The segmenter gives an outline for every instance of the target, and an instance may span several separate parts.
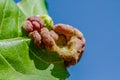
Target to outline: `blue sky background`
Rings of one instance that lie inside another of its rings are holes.
[[[86,48],[83,56],[79,63],[72,67],[71,67],[68,69],[71,75],[67,80],[120,80],[120,0],[47,0],[49,8],[49,13],[51,17],[52,17],[55,23],[63,23],[72,25],[80,30],[84,35],[86,39]]]

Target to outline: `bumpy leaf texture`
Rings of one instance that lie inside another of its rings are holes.
[[[56,55],[56,53],[47,51],[43,49],[38,48],[33,42],[31,38],[22,36],[23,33],[24,35],[24,31],[22,29],[22,25],[24,21],[25,21],[27,17],[37,15],[42,15],[47,14],[47,8],[46,10],[45,0],[22,0],[19,4],[18,2],[19,8],[13,0],[0,0],[0,80],[58,80],[67,78],[69,75],[69,74],[64,66],[64,64],[63,60]]]

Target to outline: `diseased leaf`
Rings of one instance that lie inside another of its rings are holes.
[[[45,53],[41,54],[37,54],[42,56],[41,57],[41,58],[38,56],[33,52],[32,54],[36,56],[32,56],[32,57],[36,58],[37,57],[35,64],[34,63],[33,58],[31,59],[29,56],[29,46],[28,46],[30,42],[30,39],[18,38],[14,38],[12,39],[0,40],[0,79],[9,80],[7,79],[12,80],[22,80],[20,79],[25,80],[59,80],[59,78],[54,78],[56,77],[52,76],[51,71],[51,69],[54,75],[54,73],[56,74],[57,72],[57,76],[59,74],[62,78],[63,76],[63,75],[58,73],[60,72],[56,69],[59,68],[60,71],[61,66],[62,62],[61,64],[60,58],[58,58],[57,57],[52,60],[50,56],[51,56],[53,55],[48,55],[48,59],[46,56],[48,54]],[[44,58],[46,57],[46,59],[43,59],[42,55],[43,56],[45,56]],[[59,59],[58,60],[58,62],[56,61],[56,62],[53,60],[57,59],[55,60]],[[53,65],[57,65],[57,68],[53,68],[56,67]],[[46,60],[50,60],[50,61],[44,61]],[[44,70],[39,70],[42,69],[45,68]],[[50,62],[53,61],[54,61],[54,62],[52,63]],[[46,65],[43,64],[47,64],[47,68]],[[61,70],[64,71],[62,68]]]
[[[0,39],[12,38],[17,37],[22,35],[21,26],[22,24],[25,20],[25,16],[24,15],[13,1],[14,0],[0,0]]]
[[[0,0],[0,41],[0,80],[56,80],[68,78],[69,74],[64,66],[64,63],[62,59],[58,57],[58,55],[54,52],[50,52],[43,49],[37,47],[29,37],[27,38],[23,38],[22,35],[25,32],[22,32],[22,25],[26,18],[30,16],[39,15],[37,14],[42,15],[47,14],[46,6],[45,4],[45,0],[23,0],[17,5],[19,5],[19,9],[17,6],[14,2],[13,0]]]
[[[46,7],[47,9],[45,2],[46,4],[45,0],[22,0],[22,1],[18,3],[19,8],[21,9],[24,14],[28,17],[38,15],[42,15],[47,14],[47,10]]]
[[[39,48],[35,45],[33,44],[35,42],[32,42],[32,44],[30,46],[30,55],[32,59],[33,59],[35,64],[38,69],[43,70],[47,68],[51,63],[54,64],[54,67],[52,71],[52,75],[56,76],[54,77],[62,78],[66,78],[70,75],[69,74],[66,69],[64,65],[64,61],[60,58],[58,57],[57,53],[44,50]],[[23,12],[24,12],[27,17],[38,15],[43,15],[47,14],[46,6],[45,4],[45,0],[33,0],[35,1],[31,0],[22,0],[22,1],[18,3],[18,5]]]
[[[47,69],[50,64],[53,64],[54,66],[53,70],[52,68],[51,70],[51,74],[56,77],[59,78],[63,78],[61,79],[66,78],[70,75],[69,74],[64,65],[64,61],[56,54],[58,53],[48,51],[37,47],[34,43],[33,45],[33,41],[32,44],[30,46],[30,56],[32,60],[33,58],[36,68],[37,68],[41,70],[43,70]]]

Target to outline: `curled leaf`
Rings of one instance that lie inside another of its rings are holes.
[[[43,27],[41,27],[41,29],[39,31],[35,29],[34,28],[33,26],[34,31],[29,33],[29,34],[33,35],[31,36],[34,40],[35,44],[39,47],[49,51],[53,51],[57,53],[64,61],[66,67],[68,67],[77,63],[82,55],[82,54],[84,50],[85,44],[85,40],[82,33],[80,31],[73,27],[69,25],[63,24],[59,24],[52,26],[50,30],[49,31],[49,27],[50,26],[46,27],[47,25]],[[38,19],[34,21],[36,21],[39,19],[37,18],[41,19],[41,18],[37,17],[35,18]],[[30,17],[31,20],[33,18],[34,20],[34,17]],[[34,26],[32,23],[32,22],[30,23]],[[44,21],[44,25],[46,24]],[[27,26],[23,26],[26,27],[27,29]],[[42,20],[43,19],[45,18],[42,18]],[[50,24],[52,23],[47,23]]]

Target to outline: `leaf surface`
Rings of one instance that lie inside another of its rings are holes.
[[[29,39],[17,38],[13,38],[15,39],[0,40],[0,80],[58,80],[58,78],[55,78],[55,77],[51,75],[51,70],[53,67],[52,63],[48,68],[44,70],[40,70],[36,69],[35,65],[34,64],[33,60],[30,59],[29,54],[29,50],[28,43],[25,41],[30,41]]]
[[[24,14],[28,17],[37,15],[41,15],[48,14],[47,11],[47,9],[45,8],[47,8],[45,3],[47,2],[44,0],[22,0],[22,1],[18,3],[19,8],[21,9]]]
[[[21,27],[23,22],[24,22],[26,17],[24,15],[21,11],[13,1],[14,0],[0,0],[0,39],[4,39],[17,37],[22,35],[22,32]]]

